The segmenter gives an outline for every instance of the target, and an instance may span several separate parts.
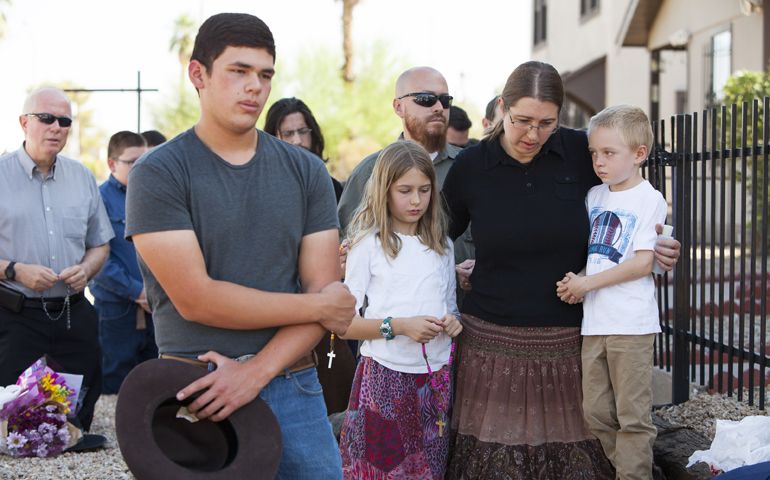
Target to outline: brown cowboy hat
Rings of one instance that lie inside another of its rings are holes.
[[[282,450],[282,438],[279,423],[269,406],[259,397],[230,414],[224,421],[216,422],[206,419],[193,422],[177,416],[181,408],[190,404],[195,396],[178,402],[175,396],[180,390],[208,373],[205,369],[173,359],[156,359],[144,362],[132,370],[121,386],[116,409],[116,432],[121,452],[127,465],[137,480],[178,478],[201,479],[273,479],[278,469]]]

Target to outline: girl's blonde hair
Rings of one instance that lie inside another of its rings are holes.
[[[371,176],[366,185],[363,199],[354,214],[346,236],[351,239],[350,248],[370,234],[379,230],[375,235],[379,240],[386,255],[395,259],[401,248],[401,241],[392,229],[392,221],[388,206],[388,193],[392,185],[414,167],[431,181],[431,193],[430,202],[424,214],[418,221],[416,235],[425,246],[443,256],[449,246],[446,234],[448,221],[442,205],[434,166],[427,151],[421,146],[413,141],[399,140],[387,146],[378,157]]]

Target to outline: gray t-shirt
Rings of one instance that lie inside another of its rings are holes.
[[[298,275],[299,246],[304,236],[338,227],[335,196],[330,176],[319,158],[300,148],[258,131],[259,139],[256,154],[247,164],[238,166],[230,164],[210,150],[191,129],[172,140],[148,152],[132,167],[128,183],[126,239],[141,233],[177,230],[194,230],[211,278],[265,291],[291,293],[301,292]],[[212,327],[184,320],[141,257],[137,254],[145,285],[147,298],[152,308],[158,346],[161,353],[191,357],[213,350],[231,358],[260,351],[278,329],[234,330]]]

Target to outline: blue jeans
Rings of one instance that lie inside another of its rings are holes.
[[[122,303],[106,302],[96,300],[94,304],[99,316],[99,339],[102,349],[103,383],[102,394],[117,394],[125,378],[131,370],[141,362],[158,357],[158,349],[155,341],[153,324],[151,314],[146,314],[146,329],[137,331],[137,312],[138,304],[131,302]]]
[[[321,386],[318,380],[315,368],[309,368],[300,372],[289,374],[289,378],[282,376],[274,378],[258,395],[270,406],[277,418],[280,425],[283,439],[283,449],[280,466],[275,480],[333,480],[342,479],[341,455],[326,414],[326,409]]]

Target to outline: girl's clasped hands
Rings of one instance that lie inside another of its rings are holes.
[[[438,336],[442,331],[450,337],[455,338],[462,330],[462,326],[458,318],[451,314],[447,313],[441,319],[431,316],[425,316],[421,315],[404,318],[393,318],[390,322],[394,335],[405,335],[419,343],[427,343]]]

